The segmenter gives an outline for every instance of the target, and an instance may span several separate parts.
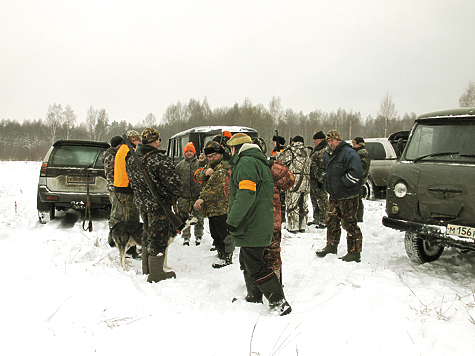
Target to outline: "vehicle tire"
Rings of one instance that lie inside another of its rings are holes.
[[[425,240],[421,238],[415,233],[409,232],[405,232],[405,238],[404,240],[406,252],[409,258],[413,261],[419,263],[433,262],[439,258],[444,250],[444,246]]]
[[[366,182],[362,187],[362,198],[368,200],[374,200],[375,198],[375,189],[374,184],[370,175],[368,178]]]

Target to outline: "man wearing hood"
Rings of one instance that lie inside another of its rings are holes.
[[[231,149],[232,158],[229,164],[233,166],[229,181],[229,211],[226,223],[229,231],[234,240],[235,245],[240,247],[240,254],[239,258],[240,266],[243,271],[248,295],[252,293],[257,287],[268,300],[272,311],[281,315],[286,315],[292,310],[284,295],[281,283],[273,270],[266,266],[264,258],[265,248],[271,243],[274,226],[273,201],[273,192],[274,184],[267,159],[257,144],[253,144],[249,135],[237,133],[228,141],[228,145]]]
[[[360,186],[359,181],[363,175],[363,169],[360,158],[357,153],[350,144],[342,140],[341,134],[336,130],[330,130],[327,134],[327,141],[332,151],[324,155],[324,186],[330,196],[328,205],[326,218],[327,230],[327,243],[324,249],[316,252],[318,257],[324,257],[328,254],[336,254],[341,235],[341,226],[347,231],[347,254],[340,259],[347,262],[360,262],[362,249],[362,234],[360,229],[357,224],[357,215]]]

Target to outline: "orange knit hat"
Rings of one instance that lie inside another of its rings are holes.
[[[190,142],[186,144],[184,148],[184,152],[186,153],[187,151],[191,151],[195,154],[196,154],[196,150],[192,142]]]

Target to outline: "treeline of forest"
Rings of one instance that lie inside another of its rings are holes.
[[[398,116],[390,97],[383,99],[377,116],[362,118],[359,112],[349,112],[341,108],[334,112],[313,111],[306,114],[283,108],[280,103],[280,98],[274,97],[267,107],[261,104],[254,105],[249,99],[231,107],[211,108],[206,98],[202,101],[192,99],[187,103],[178,103],[169,105],[160,121],[152,114],[147,115],[138,125],[133,125],[125,121],[110,121],[106,110],[90,108],[85,122],[77,124],[77,116],[69,105],[64,108],[59,104],[50,105],[45,118],[31,121],[18,122],[7,119],[0,120],[0,160],[18,160],[41,161],[52,143],[60,139],[96,140],[109,142],[111,137],[121,135],[132,129],[140,132],[146,127],[154,127],[160,132],[162,139],[162,147],[166,149],[168,138],[179,132],[196,126],[227,125],[247,126],[256,129],[269,145],[276,129],[287,141],[296,135],[302,135],[307,145],[313,145],[312,138],[315,132],[320,131],[326,132],[332,129],[338,129],[345,140],[359,136],[366,137],[386,137],[393,132],[410,129],[416,117],[415,113]]]

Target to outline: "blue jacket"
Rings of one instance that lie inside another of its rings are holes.
[[[351,145],[344,141],[341,141],[339,145],[331,152],[324,155],[324,174],[323,179],[326,191],[330,194],[330,197],[334,200],[346,199],[358,196],[361,186],[357,183],[363,174],[363,170],[360,158],[357,152],[353,149]]]

